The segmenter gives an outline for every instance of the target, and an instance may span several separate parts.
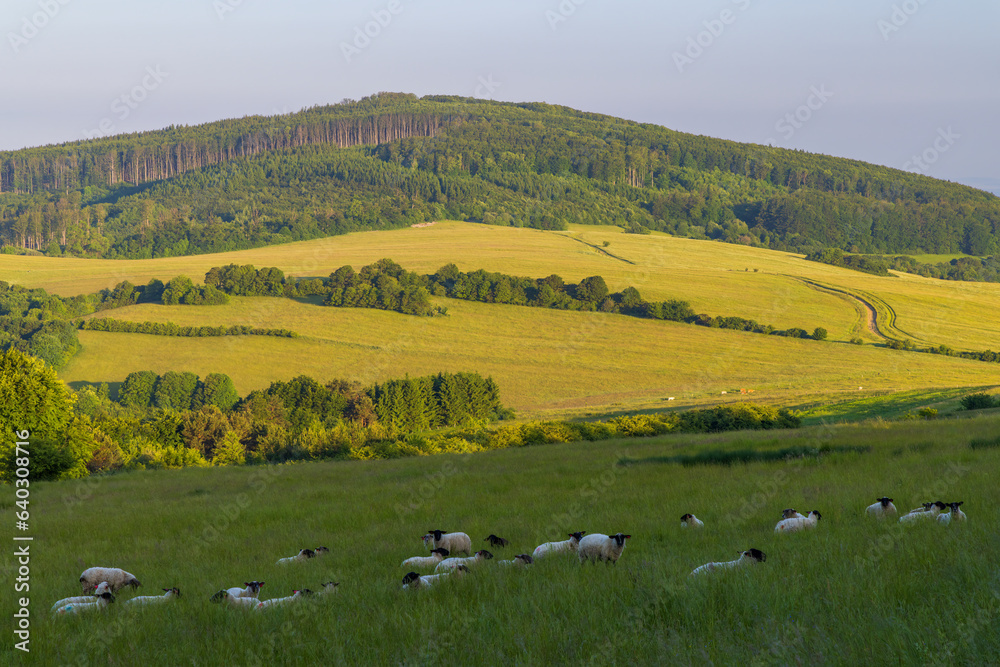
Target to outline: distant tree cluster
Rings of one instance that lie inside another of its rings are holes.
[[[228,411],[238,402],[239,398],[231,378],[225,374],[211,373],[203,381],[194,373],[169,371],[161,376],[152,371],[137,371],[129,374],[120,387],[118,401],[123,406],[140,408],[151,407],[179,411],[197,409],[207,405],[215,406],[224,411]]]
[[[883,259],[864,255],[846,254],[839,248],[826,248],[807,255],[806,260],[819,262],[851,269],[880,276],[891,276],[888,265]]]
[[[81,321],[79,328],[85,330],[124,333],[136,333],[167,336],[190,337],[210,337],[251,335],[285,337],[293,338],[298,336],[296,332],[285,329],[278,329],[258,328],[245,325],[217,326],[181,326],[171,322],[139,322],[118,320],[111,318],[97,318]]]

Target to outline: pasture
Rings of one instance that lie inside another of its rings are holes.
[[[118,383],[134,370],[218,372],[230,374],[241,394],[305,373],[321,380],[344,378],[367,384],[401,376],[467,370],[493,376],[500,384],[505,402],[526,417],[559,418],[662,408],[666,397],[674,396],[671,407],[714,405],[734,392],[753,390],[753,400],[792,406],[848,402],[894,393],[949,390],[996,385],[996,368],[993,364],[886,350],[866,327],[866,311],[855,295],[877,296],[880,313],[894,313],[893,329],[923,344],[946,344],[958,349],[997,349],[999,285],[936,281],[913,276],[883,278],[804,260],[800,255],[658,234],[644,236],[625,234],[615,227],[575,226],[563,233],[454,222],[439,222],[427,228],[369,232],[232,253],[148,260],[90,260],[11,256],[0,257],[0,279],[43,287],[63,295],[95,291],[127,279],[135,283],[184,274],[199,280],[210,267],[239,262],[278,267],[296,276],[324,276],[345,263],[357,267],[388,256],[412,271],[431,272],[452,261],[465,271],[479,268],[536,277],[557,273],[570,282],[600,273],[614,291],[635,285],[647,300],[683,298],[698,312],[746,317],[781,328],[828,329],[828,342],[787,339],[596,313],[576,313],[438,299],[434,303],[448,307],[449,316],[420,319],[383,311],[327,308],[305,301],[234,298],[228,306],[204,307],[142,305],[99,313],[119,319],[169,321],[182,325],[247,324],[291,329],[302,335],[296,339],[228,338],[170,338],[147,335],[79,332],[83,349],[60,374],[69,383]],[[856,335],[868,343],[862,347],[845,344]]]
[[[328,462],[278,466],[141,472],[32,485],[31,662],[38,664],[522,664],[988,664],[1000,653],[1000,576],[994,556],[1000,544],[994,472],[1000,464],[1000,418],[819,426],[784,432],[751,432],[550,445],[469,455],[368,462]],[[467,532],[478,545],[492,532],[512,541],[497,557],[508,558],[576,530],[633,535],[617,566],[580,566],[574,557],[552,557],[522,571],[482,563],[466,577],[429,590],[400,591],[403,558],[426,553],[419,536],[432,527]],[[54,600],[77,593],[79,572],[92,565],[123,567],[144,584],[99,615],[51,618],[47,609]],[[266,581],[261,598],[278,597],[332,579],[341,582],[337,596],[264,612],[220,607],[207,600],[217,590],[252,580]],[[925,500],[964,501],[967,524],[911,526],[863,518],[864,507],[887,494],[903,512]],[[701,451],[768,450],[794,447],[827,448],[831,453],[779,462],[685,467],[662,458]],[[688,573],[703,562],[730,560],[751,546],[767,553],[765,564],[689,580]],[[820,510],[823,517],[815,531],[777,536],[772,531],[784,507]],[[128,609],[121,600],[178,586],[183,598],[160,608]],[[279,567],[277,559],[320,544],[331,548],[329,556]],[[702,531],[680,528],[679,517],[690,511],[706,522]],[[13,494],[5,494],[0,505],[10,508]]]

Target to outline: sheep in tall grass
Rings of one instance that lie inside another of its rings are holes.
[[[430,587],[439,583],[452,574],[459,578],[469,570],[465,565],[460,565],[452,571],[429,575],[420,575],[416,572],[410,572],[405,575],[402,580],[402,589],[417,589]]]
[[[888,515],[897,515],[897,510],[893,503],[893,499],[887,497],[877,498],[875,503],[866,508],[866,515],[870,516],[874,516],[881,519]]]
[[[504,548],[509,544],[509,540],[495,535],[491,534],[483,540],[489,542],[490,546],[494,548]]]
[[[115,597],[109,592],[105,592],[98,596],[96,595],[92,601],[67,604],[55,610],[55,614],[72,614],[87,613],[102,610],[109,604],[115,602]]]
[[[96,597],[100,596],[107,592],[111,592],[108,582],[100,582],[89,595],[67,597],[57,601],[52,606],[50,610],[54,612],[61,607],[71,604],[80,604],[94,602]]]
[[[318,596],[323,596],[332,594],[337,592],[339,588],[339,582],[328,581],[322,584],[322,587],[318,593],[315,594]]]
[[[296,556],[280,558],[276,564],[282,565],[294,562],[304,561],[313,558],[317,555],[315,551],[307,548],[302,548]]]
[[[306,589],[300,590],[293,590],[292,595],[279,598],[273,598],[257,602],[255,609],[260,610],[264,610],[276,607],[283,606],[306,597],[314,595],[313,591]]]
[[[249,608],[255,607],[260,601],[255,597],[243,597],[231,594],[230,590],[223,589],[219,591],[210,598],[211,602],[216,603],[223,603],[231,606]]]
[[[142,585],[135,576],[119,568],[92,567],[83,571],[79,579],[84,593],[88,592],[102,582],[107,582],[110,587],[112,594],[126,586],[130,586],[134,589]]]
[[[944,510],[949,506],[941,501],[933,501],[935,502],[923,503],[922,508],[917,508],[900,517],[899,522],[905,524],[911,524],[923,521],[935,519]]]
[[[406,559],[401,563],[400,567],[406,567],[422,569],[423,568],[432,568],[449,556],[449,550],[442,548],[433,549],[430,556],[417,556]]]
[[[965,501],[948,503],[950,510],[949,512],[939,514],[936,518],[938,522],[948,525],[953,521],[958,522],[963,522],[967,520],[967,517],[960,507]]]
[[[787,508],[782,511],[782,519],[803,519],[808,518],[803,515],[793,508]]]
[[[221,590],[212,596],[211,601],[216,602],[222,601],[228,597],[237,599],[246,598],[257,599],[260,591],[265,582],[259,581],[244,582],[244,588],[234,587],[227,589]]]
[[[711,562],[698,567],[691,572],[689,576],[696,576],[706,574],[718,570],[730,569],[747,565],[760,563],[766,561],[766,554],[756,548],[752,548],[746,551],[740,552],[740,557],[736,560],[725,562]]]
[[[442,560],[435,568],[434,572],[437,573],[443,572],[457,568],[461,566],[466,566],[479,563],[493,558],[493,554],[485,550],[479,550],[474,556],[462,558],[460,557],[453,557]]]
[[[820,512],[813,510],[804,518],[790,518],[782,519],[775,527],[775,533],[792,533],[815,528],[821,518]]]
[[[600,534],[590,534],[581,539],[578,548],[578,554],[581,564],[588,561],[592,562],[603,561],[615,564],[620,557],[625,547],[625,540],[630,539],[631,535],[619,533],[611,536]]]
[[[172,588],[162,589],[165,594],[156,596],[137,596],[126,601],[126,605],[140,605],[161,604],[173,599],[179,598],[181,595],[180,589],[173,587]]]
[[[451,553],[456,554],[461,552],[469,555],[473,554],[471,549],[472,543],[471,539],[467,534],[460,532],[456,532],[450,533],[446,531],[438,530],[432,530],[428,532],[433,536],[433,543],[435,548],[446,548]]]
[[[435,548],[434,541],[434,535],[429,533],[422,536],[422,540],[426,549],[432,550]]]
[[[704,527],[704,523],[694,515],[689,513],[687,513],[681,516],[681,527],[684,528],[691,527],[696,528],[700,528]]]
[[[544,543],[536,547],[532,554],[533,558],[537,559],[550,554],[569,552],[576,552],[578,548],[580,541],[586,533],[586,531],[580,531],[568,534],[570,539],[554,542],[550,542]]]
[[[496,562],[500,565],[515,565],[523,567],[533,564],[533,557],[527,554],[520,554],[509,560],[501,560]]]

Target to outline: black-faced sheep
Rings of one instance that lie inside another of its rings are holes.
[[[550,554],[568,552],[576,552],[578,548],[580,541],[586,533],[586,531],[580,531],[568,534],[569,539],[555,542],[550,542],[544,543],[536,547],[532,554],[533,558],[537,559]]]
[[[107,582],[110,587],[112,593],[116,592],[126,586],[130,586],[134,589],[142,585],[135,576],[119,568],[92,567],[85,570],[81,575],[79,580],[85,593],[93,589],[102,582]]]
[[[748,564],[754,564],[766,561],[766,555],[756,548],[752,548],[746,551],[740,552],[740,557],[736,560],[725,562],[713,562],[700,566],[691,572],[689,576],[693,576],[705,574],[717,570],[721,570],[744,566]]]
[[[625,540],[630,539],[631,535],[619,533],[611,536],[600,534],[589,534],[579,541],[578,554],[581,564],[588,561],[594,562],[603,561],[615,564],[620,557],[625,547]]]

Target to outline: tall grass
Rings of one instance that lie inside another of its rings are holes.
[[[474,454],[373,462],[329,462],[273,467],[152,471],[32,486],[32,662],[39,664],[601,664],[990,664],[1000,652],[1000,583],[995,556],[1000,545],[995,478],[1000,448],[969,448],[969,442],[997,437],[1000,420],[996,416],[944,422],[882,422],[781,432],[670,436],[595,443],[571,443]],[[505,558],[575,530],[633,535],[617,566],[580,566],[573,557],[541,560],[527,570],[505,569],[489,561],[464,578],[426,591],[401,591],[402,559],[425,552],[419,536],[433,528],[466,531],[481,548],[490,532],[511,539]],[[174,585],[183,591],[181,600],[158,608],[130,609],[118,602],[97,617],[49,618],[50,602],[76,592],[79,572],[90,565],[120,566],[139,576],[144,595]],[[267,581],[261,597],[275,597],[334,578],[342,590],[334,597],[259,614],[210,604],[211,593],[252,579]],[[966,525],[917,525],[907,529],[863,518],[864,508],[882,494],[892,496],[903,511],[925,500],[965,501]],[[823,457],[723,465],[619,465],[619,460],[664,457],[707,450],[777,449],[828,447]],[[696,565],[731,558],[751,545],[768,553],[764,564],[692,581],[686,576]],[[824,516],[815,532],[776,536],[772,530],[784,507],[820,510]],[[280,568],[277,559],[320,544],[332,548],[326,557]],[[680,528],[679,516],[693,511],[707,524],[701,531]],[[12,504],[12,488],[2,487],[4,510]],[[3,596],[3,613],[12,613],[12,596]]]

